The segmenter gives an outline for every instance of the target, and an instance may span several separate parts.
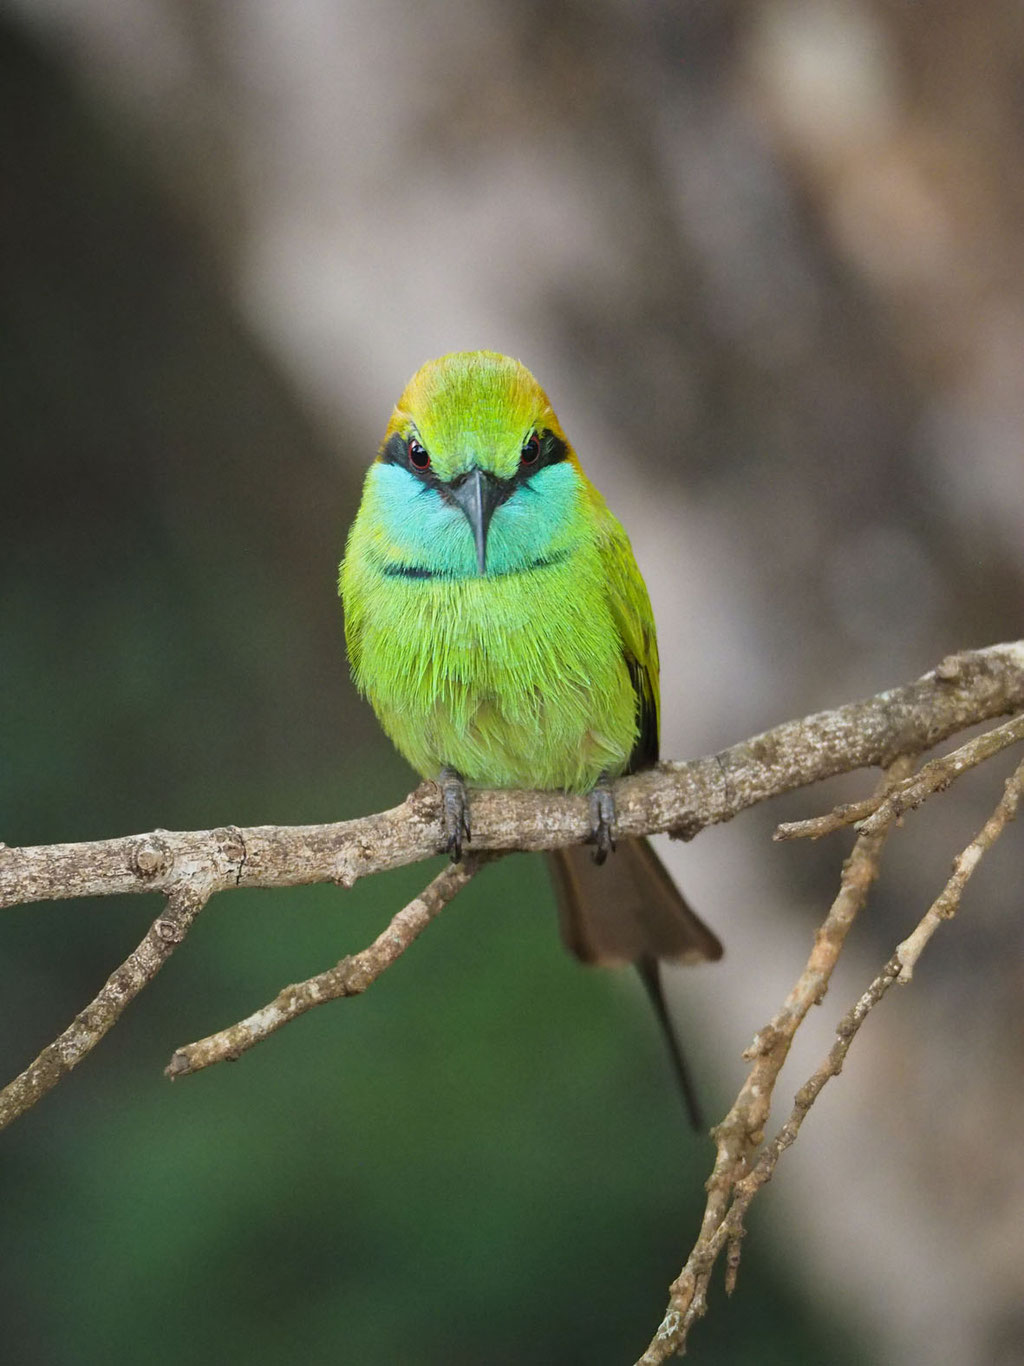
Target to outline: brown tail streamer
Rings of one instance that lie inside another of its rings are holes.
[[[576,846],[552,852],[548,857],[557,896],[563,938],[570,951],[583,962],[602,965],[636,964],[666,1040],[690,1119],[696,1129],[703,1129],[701,1112],[687,1064],[664,999],[658,962],[665,960],[689,964],[720,959],[723,949],[717,937],[693,912],[646,839],[621,840],[615,855],[598,867],[586,846]]]

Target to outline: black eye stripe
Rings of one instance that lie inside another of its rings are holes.
[[[543,429],[534,433],[538,441],[537,457],[527,462],[523,460],[512,482],[529,487],[531,481],[542,468],[564,461],[567,457],[568,451],[567,444],[549,429]]]
[[[546,429],[539,433],[541,444],[541,454],[538,462],[548,465],[566,460],[568,453],[567,443],[550,430]]]
[[[567,457],[568,451],[566,443],[554,433],[548,429],[541,429],[531,435],[531,439],[536,438],[536,457],[529,462],[528,473],[532,474],[539,468],[561,462]]]
[[[379,457],[383,463],[406,464],[406,442],[402,435],[396,432],[380,447]]]
[[[567,458],[568,450],[566,443],[549,429],[542,429],[535,432],[539,442],[539,452],[536,459],[520,467],[509,482],[511,494],[513,486],[526,483],[545,467],[562,462]],[[431,467],[418,469],[410,462],[407,443],[409,439],[396,431],[380,448],[379,457],[382,462],[399,465],[408,470],[427,485],[435,487],[444,487]]]
[[[427,466],[419,467],[412,462],[408,446],[409,439],[396,431],[380,448],[379,455],[380,462],[398,465],[407,470],[427,486],[440,487],[440,481],[428,462]]]

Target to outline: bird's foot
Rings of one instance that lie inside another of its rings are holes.
[[[589,795],[591,834],[587,841],[595,846],[593,857],[596,864],[601,864],[606,860],[608,853],[615,850],[615,835],[616,813],[614,798],[610,788],[600,779]]]
[[[471,842],[468,793],[462,777],[456,770],[446,767],[441,770],[438,781],[441,795],[444,848],[455,864],[461,860],[463,842]]]

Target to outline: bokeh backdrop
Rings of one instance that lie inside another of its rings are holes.
[[[667,756],[706,753],[778,721],[909,680],[955,649],[1019,636],[1024,602],[1024,34],[1018,5],[802,0],[630,5],[618,0],[294,0],[5,0],[0,18],[0,839],[19,845],[168,828],[341,819],[395,803],[414,781],[348,683],[334,579],[362,475],[404,380],[429,355],[476,346],[518,354],[541,378],[589,470],[629,529],[660,620]],[[582,971],[561,952],[542,866],[520,857],[487,871],[368,996],[313,1012],[234,1065],[170,1086],[160,1072],[175,1046],[226,1024],[367,941],[429,873],[422,866],[357,886],[220,896],[165,971],[85,1064],[2,1138],[0,1300],[4,1360],[24,1366],[243,1361],[446,1366],[631,1362],[645,1345],[696,1229],[712,1145],[688,1134],[655,1029],[631,975]],[[716,1293],[690,1348],[694,1362],[1008,1366],[1024,1357],[1022,849],[1011,830],[899,999],[884,1002],[753,1214],[737,1296]],[[773,823],[866,790],[865,776],[776,803],[665,855],[729,947],[724,964],[675,975],[671,991],[712,1113],[721,1113],[744,1073],[740,1053],[797,974],[848,845],[771,846]],[[12,909],[0,925],[0,1062],[13,1075],[70,1020],[143,933],[159,903],[126,898]],[[893,842],[879,893],[784,1080],[788,1096],[828,1043],[829,1026],[919,915],[998,793],[1004,771],[991,765],[924,809]]]

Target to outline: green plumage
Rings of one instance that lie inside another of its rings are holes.
[[[628,768],[640,735],[643,707],[657,715],[657,656],[649,598],[624,531],[578,466],[543,393],[517,364],[485,352],[436,361],[426,383],[417,375],[397,407],[384,442],[417,431],[440,479],[476,466],[509,480],[520,471],[523,446],[536,431],[550,432],[566,453],[527,478],[494,513],[489,532],[487,573],[477,573],[470,522],[414,473],[382,459],[370,469],[359,514],[351,530],[340,582],[346,610],[346,635],[354,676],[393,742],[420,774],[434,779],[442,767],[455,768],[471,786],[590,790],[603,775],[616,776]]]

